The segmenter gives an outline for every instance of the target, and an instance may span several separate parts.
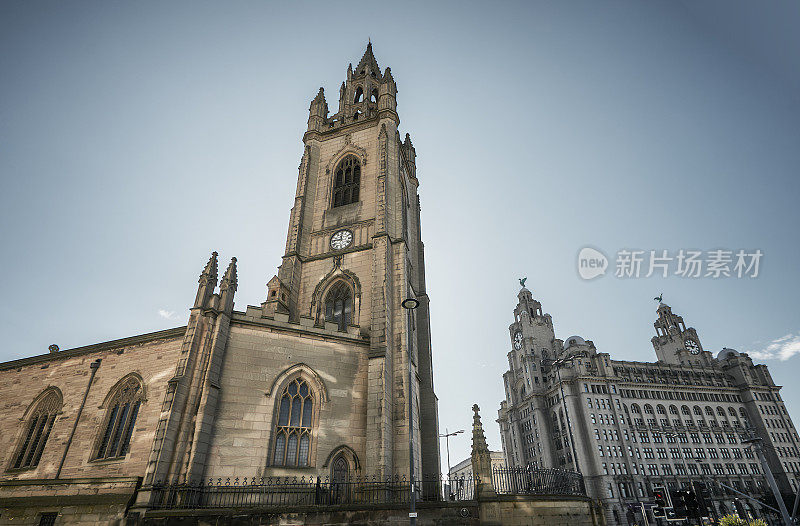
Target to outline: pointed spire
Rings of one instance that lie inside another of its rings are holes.
[[[233,257],[222,279],[220,286],[220,306],[222,311],[231,314],[233,309],[233,302],[238,283],[237,278],[237,259]]]
[[[327,117],[328,109],[327,103],[325,98],[324,89],[320,86],[318,93],[312,101],[310,105],[309,111],[311,116],[318,116],[323,118],[323,119]]]
[[[471,455],[471,461],[473,472],[477,476],[476,486],[478,498],[495,494],[492,477],[491,457],[484,433],[479,412],[479,406],[475,404],[471,407],[474,413],[473,418],[472,448]]]
[[[372,75],[378,78],[381,76],[381,71],[375,58],[372,49],[371,41],[369,41],[366,50],[355,70],[356,75]]]
[[[487,452],[489,451],[482,425],[481,418],[479,412],[479,406],[475,404],[471,407],[474,413],[473,418],[472,443],[472,452],[474,456],[477,453]]]
[[[321,86],[315,98],[311,102],[309,109],[308,130],[310,131],[314,130],[319,131],[323,129],[328,117],[328,106],[324,94],[324,90]]]
[[[199,278],[199,283],[206,283],[210,280],[214,282],[215,286],[218,274],[218,254],[215,250],[212,254]]]
[[[235,291],[237,288],[238,283],[237,278],[237,258],[233,257],[224,275],[220,285],[220,290],[224,291],[231,288]]]
[[[393,78],[390,67],[387,67],[384,72],[383,77],[384,82],[390,83],[392,84],[396,84]]]
[[[208,305],[208,300],[212,295],[217,284],[218,271],[217,260],[218,253],[214,251],[200,276],[198,281],[199,285],[194,307],[203,307]]]

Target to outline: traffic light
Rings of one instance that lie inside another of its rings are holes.
[[[684,518],[689,516],[689,511],[686,504],[686,490],[671,490],[670,493],[671,500],[674,510],[676,517],[680,518]]]
[[[690,516],[696,517],[700,517],[700,505],[697,498],[695,492],[691,490],[686,490],[684,497],[684,503],[687,510]]]
[[[702,516],[708,516],[713,505],[710,492],[707,486],[701,483],[694,484],[696,498],[698,505],[698,513]]]
[[[653,495],[655,506],[652,510],[653,516],[656,518],[664,518],[666,515],[665,508],[671,507],[669,496],[669,494],[665,489],[663,485],[653,485]]]
[[[654,500],[656,507],[661,507],[661,508],[670,506],[670,502],[668,494],[665,489],[663,485],[655,485],[653,488],[653,494]]]

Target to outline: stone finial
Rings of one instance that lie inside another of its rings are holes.
[[[233,257],[224,275],[220,284],[220,301],[221,309],[226,313],[231,314],[233,309],[234,297],[238,285],[237,274],[237,266],[236,268],[237,259]]]
[[[323,128],[328,116],[328,106],[324,94],[324,90],[321,86],[317,94],[310,104],[309,110],[308,131],[321,131]]]
[[[396,87],[396,84],[393,78],[390,67],[387,67],[383,75],[383,79],[384,83],[386,83]]]
[[[220,290],[224,291],[231,288],[235,291],[237,288],[238,283],[237,276],[237,258],[233,257],[224,275],[220,285]]]
[[[324,88],[320,86],[318,93],[312,101],[311,106],[311,111],[321,115],[326,117],[327,111],[327,105],[324,92]],[[321,111],[324,107],[324,113]]]
[[[204,269],[200,275],[198,282],[199,284],[194,307],[207,307],[211,297],[217,284],[218,269],[217,264],[217,259],[218,253],[214,251]]]
[[[355,70],[356,75],[369,75],[371,72],[376,78],[380,79],[381,74],[379,66],[374,56],[371,43],[369,41],[365,52]]]
[[[474,413],[473,418],[472,443],[471,461],[474,475],[477,478],[476,483],[476,493],[478,498],[495,496],[496,494],[493,484],[492,476],[491,457],[490,452],[485,437],[479,412],[479,406],[475,404],[471,407]]]
[[[204,284],[208,283],[213,281],[215,287],[218,273],[218,264],[217,260],[218,254],[215,250],[211,256],[199,278],[199,283]]]

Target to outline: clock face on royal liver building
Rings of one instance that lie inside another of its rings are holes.
[[[696,355],[700,353],[700,348],[698,344],[693,340],[689,338],[687,338],[684,342],[684,344],[686,348],[691,354]]]

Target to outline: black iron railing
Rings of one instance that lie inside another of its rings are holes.
[[[581,496],[586,494],[583,477],[580,473],[558,469],[508,468],[494,468],[493,473],[493,482],[496,492],[500,494],[537,495],[577,495]]]
[[[154,509],[240,508],[394,504],[409,504],[411,486],[407,478],[397,476],[386,479],[362,477],[343,481],[336,481],[325,478],[288,477],[213,479],[201,484],[153,484],[150,507]],[[432,475],[415,481],[417,501],[470,500],[474,496],[475,478],[468,476],[447,478]]]
[[[411,485],[406,477],[396,476],[391,478],[361,477],[341,481],[318,477],[288,477],[211,479],[203,483],[187,484],[154,484],[151,488],[150,508],[156,509],[243,508],[262,508],[314,506],[333,506],[409,504]],[[494,469],[493,474],[494,487],[499,494],[585,495],[583,477],[578,473],[556,469]],[[474,501],[479,478],[469,475],[448,477],[426,476],[415,482],[417,501]]]

